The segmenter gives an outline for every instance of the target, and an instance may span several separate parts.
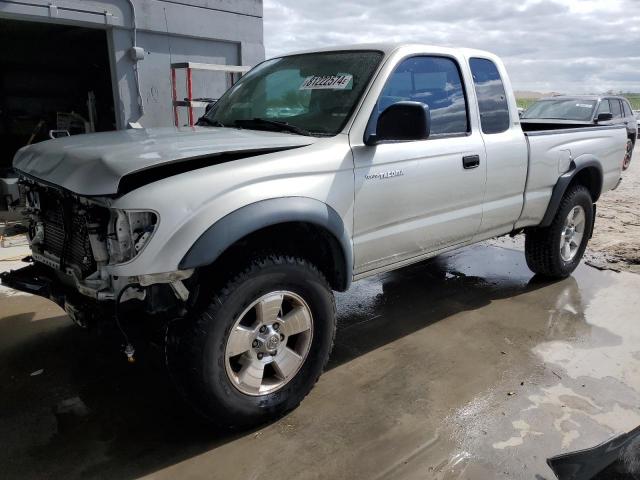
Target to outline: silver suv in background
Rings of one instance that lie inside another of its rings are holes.
[[[551,125],[562,126],[563,128],[599,125],[613,125],[624,124],[627,130],[627,137],[626,154],[623,168],[627,169],[631,160],[638,132],[639,123],[638,114],[634,113],[629,102],[625,97],[617,96],[578,95],[574,96],[556,96],[539,100],[531,105],[521,116],[523,124],[527,124],[529,130],[548,130]]]

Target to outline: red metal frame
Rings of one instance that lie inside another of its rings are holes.
[[[186,68],[186,77],[187,95],[187,99],[190,103],[193,100],[192,95],[193,94],[192,89],[192,72],[191,68]],[[194,125],[193,108],[190,104],[188,107],[189,123],[190,127]]]
[[[176,103],[177,99],[176,74],[176,71],[173,67],[171,70],[172,92],[173,101],[174,119],[175,126],[179,128],[179,116]],[[186,84],[187,96],[186,98],[189,103],[192,102],[193,97],[192,80],[192,68],[186,68]],[[194,126],[194,121],[193,108],[190,104],[188,107],[188,114],[189,126]]]
[[[176,71],[172,67],[171,71],[172,93],[173,101],[174,123],[177,128],[179,125],[179,116],[177,107],[176,103],[177,99],[176,82]]]
[[[171,64],[171,75],[174,122],[176,127],[180,126],[180,121],[178,107],[188,107],[188,122],[189,126],[194,126],[194,108],[200,107],[203,102],[196,102],[196,107],[193,104],[193,89],[192,70],[203,70],[223,72],[227,73],[227,78],[228,88],[234,84],[236,79],[235,72],[239,76],[243,73],[249,70],[249,67],[206,64],[187,62]],[[185,75],[186,85],[186,97],[184,101],[178,101],[177,92],[176,69],[186,69]]]
[[[176,68],[171,68],[172,96],[173,100],[174,122],[176,127],[179,127],[179,115],[176,103],[177,99],[176,74]],[[192,68],[185,68],[186,72],[186,85],[187,95],[186,100],[190,103],[193,99],[192,76]],[[188,107],[188,114],[189,126],[194,126],[194,115],[193,108],[190,104]]]

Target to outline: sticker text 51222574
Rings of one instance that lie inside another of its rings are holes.
[[[310,76],[305,78],[305,79],[299,88],[301,90],[327,89],[337,89],[342,90],[347,88],[352,79],[352,75],[345,74],[345,75],[312,76]]]

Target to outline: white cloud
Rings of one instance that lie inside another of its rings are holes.
[[[463,46],[489,50],[501,56],[506,64],[516,89],[523,90],[578,92],[598,92],[610,90],[640,91],[640,3],[636,0],[530,0],[518,2],[501,0],[443,0],[430,2],[426,0],[355,0],[347,2],[339,0],[264,0],[265,48],[268,57],[292,51],[331,45],[383,41],[423,43],[450,46]]]

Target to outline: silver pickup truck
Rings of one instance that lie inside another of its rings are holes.
[[[53,299],[80,325],[112,324],[126,334],[141,317],[153,319],[166,337],[165,358],[173,379],[189,404],[208,419],[223,425],[248,426],[276,417],[295,407],[314,386],[330,355],[336,327],[336,309],[332,291],[346,291],[352,282],[496,236],[525,231],[526,261],[533,272],[558,279],[570,275],[580,261],[593,228],[596,200],[620,181],[627,137],[625,126],[603,126],[523,132],[510,82],[502,62],[489,52],[415,45],[380,44],[330,48],[269,59],[255,67],[214,104],[193,128],[133,130],[76,136],[48,141],[23,148],[14,157],[29,220],[30,266],[1,275],[4,284]],[[132,358],[134,348],[127,339],[125,352]]]

